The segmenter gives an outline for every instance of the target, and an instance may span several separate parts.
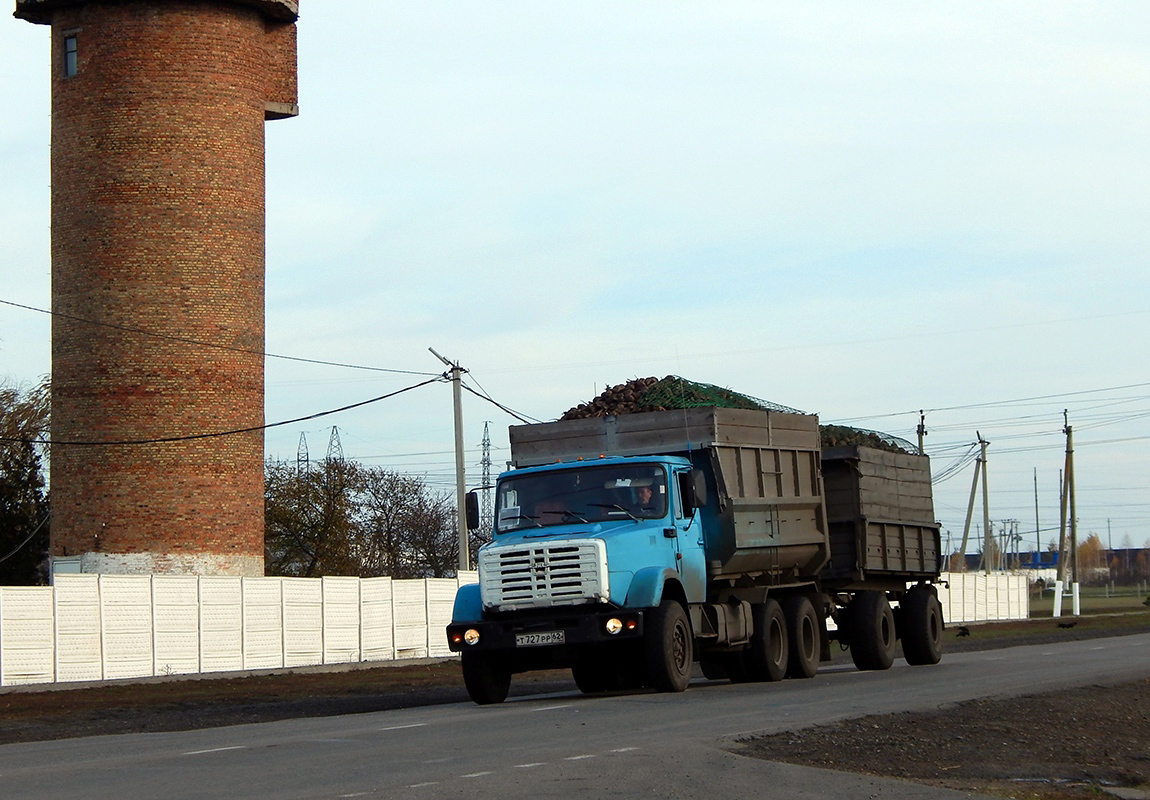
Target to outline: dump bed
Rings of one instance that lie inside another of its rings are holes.
[[[517,467],[610,456],[676,455],[685,457],[708,475],[709,500],[702,510],[708,575],[712,581],[737,580],[773,585],[813,578],[828,559],[829,547],[819,472],[819,430],[816,416],[783,412],[707,407],[554,422],[510,427],[512,462]]]
[[[822,470],[831,546],[831,562],[824,571],[824,578],[846,584],[888,576],[901,578],[935,578],[939,574],[941,553],[939,526],[935,520],[932,498],[929,459],[925,456],[894,452],[859,446],[828,448],[822,454]]]

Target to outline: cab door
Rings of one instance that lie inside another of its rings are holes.
[[[685,508],[680,488],[680,475],[691,473],[689,468],[675,469],[671,483],[671,497],[673,509],[672,526],[666,533],[674,540],[676,567],[686,591],[688,603],[704,602],[706,595],[706,578],[703,530],[700,511],[696,509],[692,514],[685,513]]]

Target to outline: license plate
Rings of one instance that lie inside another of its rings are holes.
[[[565,642],[565,632],[561,630],[544,632],[516,634],[516,646],[519,647],[562,644]]]

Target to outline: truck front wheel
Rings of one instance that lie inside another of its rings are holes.
[[[502,703],[508,695],[511,679],[511,669],[497,656],[476,652],[462,652],[461,659],[464,682],[470,697],[474,702],[481,705]]]
[[[944,624],[941,606],[934,588],[923,586],[914,588],[907,592],[900,604],[902,629],[901,633],[903,654],[909,665],[935,665],[941,660],[941,643]]]
[[[865,590],[857,593],[848,607],[849,628],[848,633],[850,651],[856,667],[861,670],[884,670],[890,668],[893,663],[896,640],[896,631],[893,613],[885,594],[879,591]]]
[[[673,599],[664,597],[662,604],[650,614],[645,639],[647,670],[651,684],[658,692],[682,692],[688,687],[693,661],[693,636],[689,620],[682,605]]]

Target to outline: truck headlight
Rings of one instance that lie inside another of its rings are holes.
[[[475,629],[469,629],[464,633],[463,638],[464,642],[469,645],[473,645],[477,644],[480,638],[479,632]]]
[[[617,618],[609,618],[605,624],[605,629],[608,634],[613,635],[617,634],[623,629],[623,624],[621,620]]]

